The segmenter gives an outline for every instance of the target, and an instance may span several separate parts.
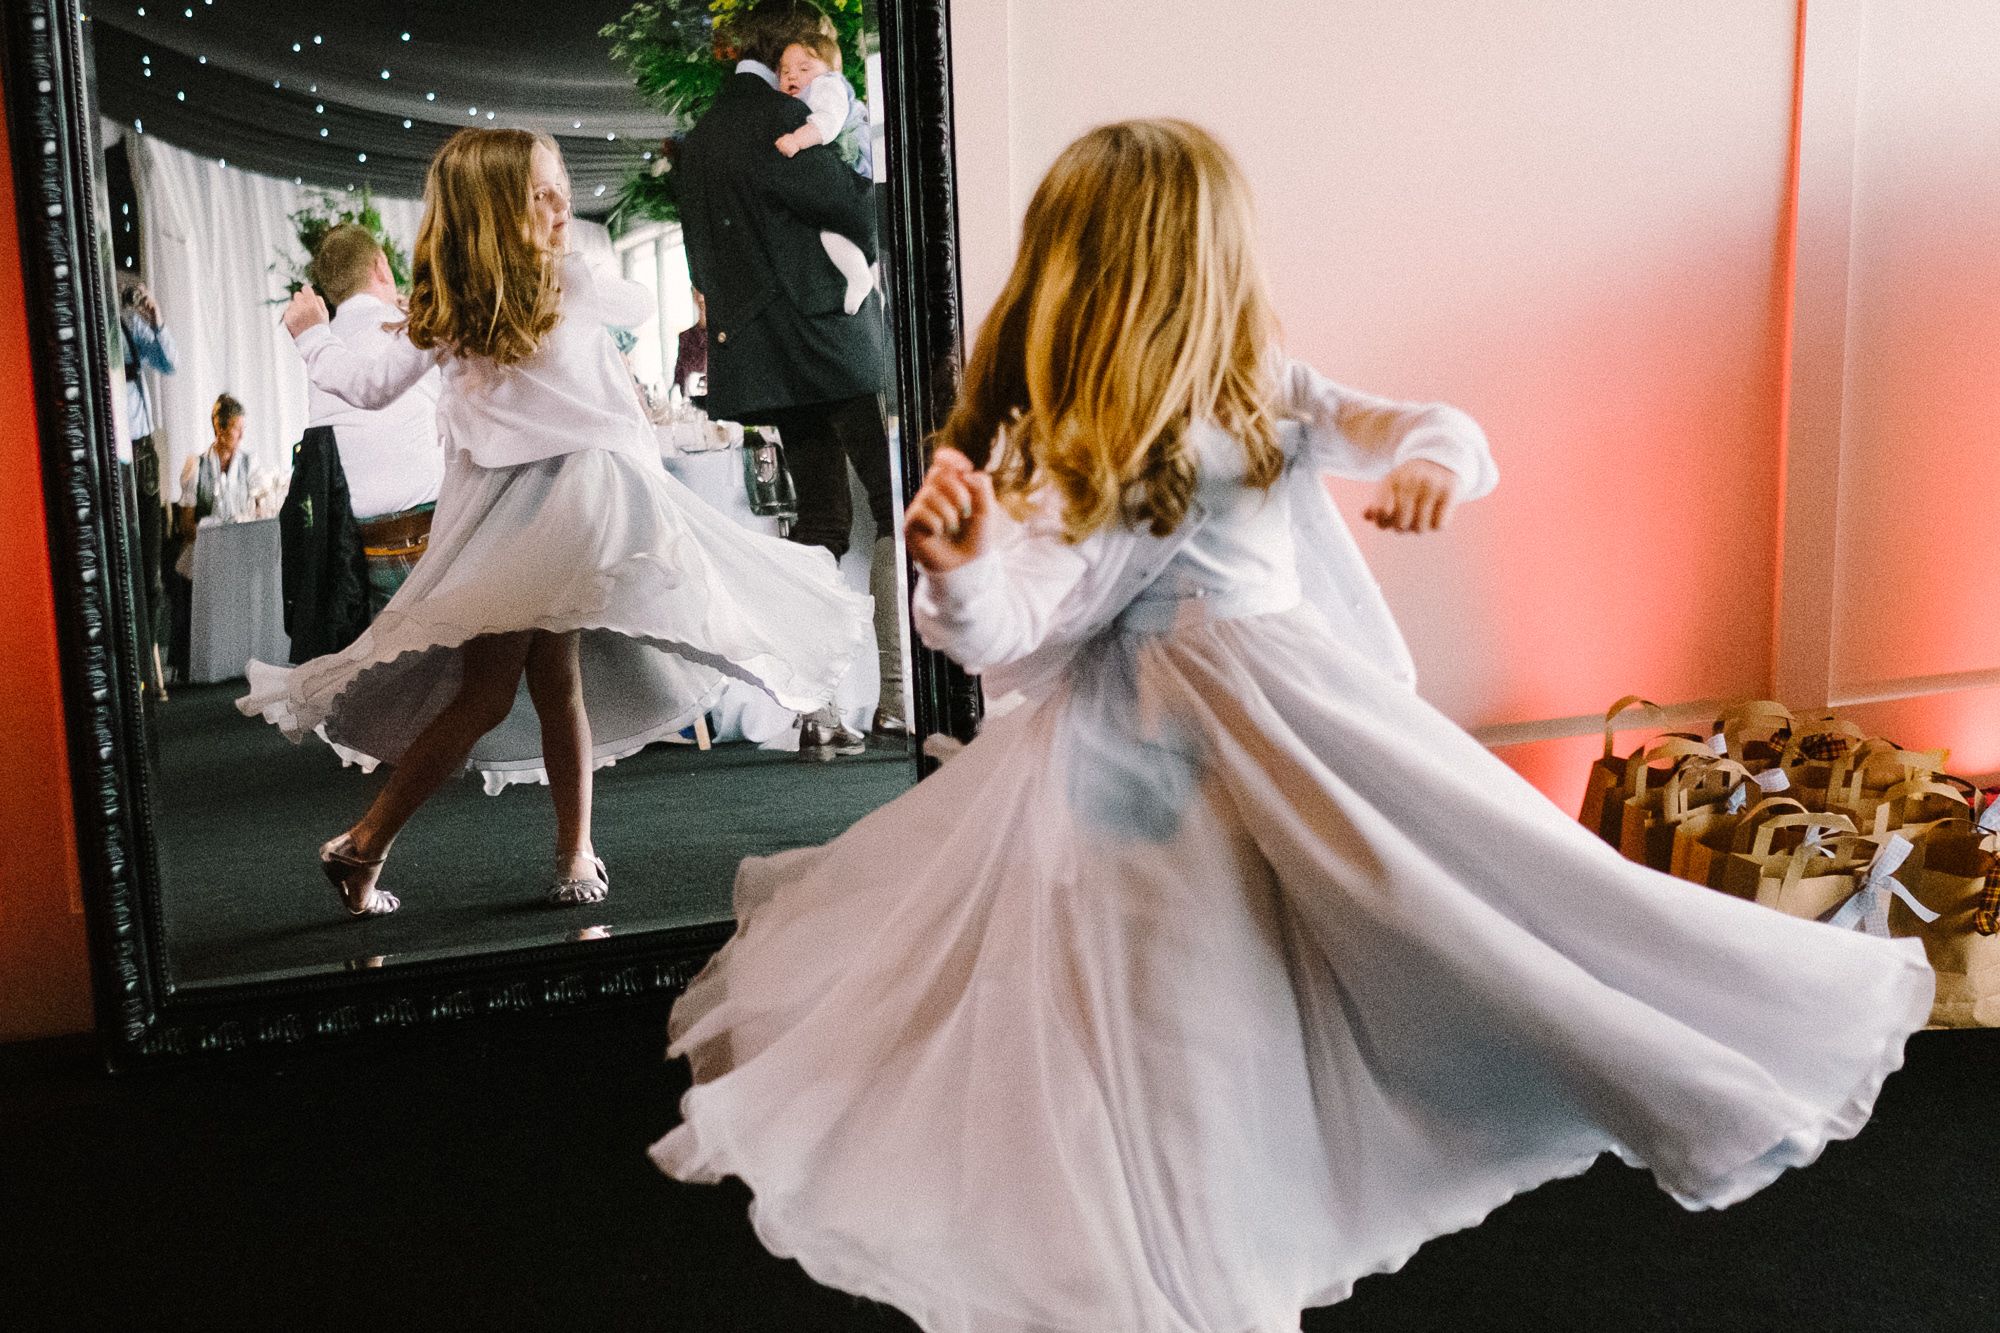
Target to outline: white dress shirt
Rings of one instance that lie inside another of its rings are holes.
[[[315,384],[309,390],[309,427],[332,427],[355,518],[363,521],[437,501],[445,464],[436,421],[441,376],[434,371],[423,376],[412,389],[382,408],[370,409],[353,406]],[[329,326],[334,337],[358,355],[372,359],[390,348],[399,335],[382,327],[402,321],[402,312],[370,293],[355,293],[341,303]]]
[[[326,324],[300,334],[296,343],[314,384],[353,406],[372,409],[387,407],[437,366],[443,370],[437,417],[445,449],[464,451],[475,465],[492,468],[514,466],[593,448],[620,449],[657,459],[657,439],[607,327],[635,327],[655,313],[656,301],[646,288],[620,278],[596,276],[581,255],[572,253],[561,261],[561,320],[532,355],[508,367],[481,356],[458,357],[442,349],[417,349],[401,331],[367,355],[346,345]]]

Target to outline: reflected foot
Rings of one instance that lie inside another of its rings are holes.
[[[548,892],[547,899],[552,905],[565,906],[584,905],[602,902],[608,894],[608,873],[601,859],[591,855],[585,862],[582,858],[572,862],[564,875],[553,883]]]
[[[836,757],[858,755],[867,751],[867,737],[847,727],[830,708],[801,717],[797,755],[801,761],[814,762],[830,761]]]
[[[321,846],[319,856],[323,871],[339,893],[344,907],[352,917],[386,916],[400,908],[400,900],[394,895],[378,887],[377,883],[386,855],[369,859],[358,854],[349,833],[342,833]]]

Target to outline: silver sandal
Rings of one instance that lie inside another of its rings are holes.
[[[378,885],[362,891],[367,894],[359,907],[355,905],[355,885],[364,879],[364,871],[378,870],[386,862],[386,855],[370,860],[354,855],[352,843],[348,833],[343,832],[321,846],[319,853],[321,868],[338,893],[349,915],[357,918],[388,915],[399,909],[401,900]]]
[[[601,902],[608,896],[608,873],[601,858],[592,857],[598,875],[594,879],[567,877],[557,879],[548,890],[547,899],[551,904],[561,906],[587,905]]]

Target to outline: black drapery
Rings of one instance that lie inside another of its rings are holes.
[[[614,62],[598,29],[625,11],[630,0],[475,0],[450,3],[389,3],[385,0],[311,0],[266,4],[123,0],[93,8],[90,25],[102,114],[180,147],[248,170],[338,189],[366,184],[382,195],[420,197],[425,168],[439,145],[460,127],[506,125],[542,130],[557,138],[568,162],[578,213],[604,212],[628,169],[672,128],[636,93],[627,69]]]

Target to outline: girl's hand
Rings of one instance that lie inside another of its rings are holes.
[[[990,475],[977,469],[965,455],[949,448],[938,449],[921,488],[906,510],[903,530],[911,558],[926,572],[940,575],[975,560],[985,550],[996,501]]]
[[[301,287],[293,296],[283,313],[283,324],[289,334],[295,339],[308,329],[330,321],[325,303],[310,285]]]
[[[1414,459],[1397,466],[1388,475],[1362,517],[1386,530],[1415,533],[1437,531],[1448,522],[1455,507],[1459,481],[1456,473],[1442,465],[1428,460]]]
[[[788,158],[795,156],[805,145],[795,134],[789,133],[780,137],[775,141],[775,145],[782,155]]]

